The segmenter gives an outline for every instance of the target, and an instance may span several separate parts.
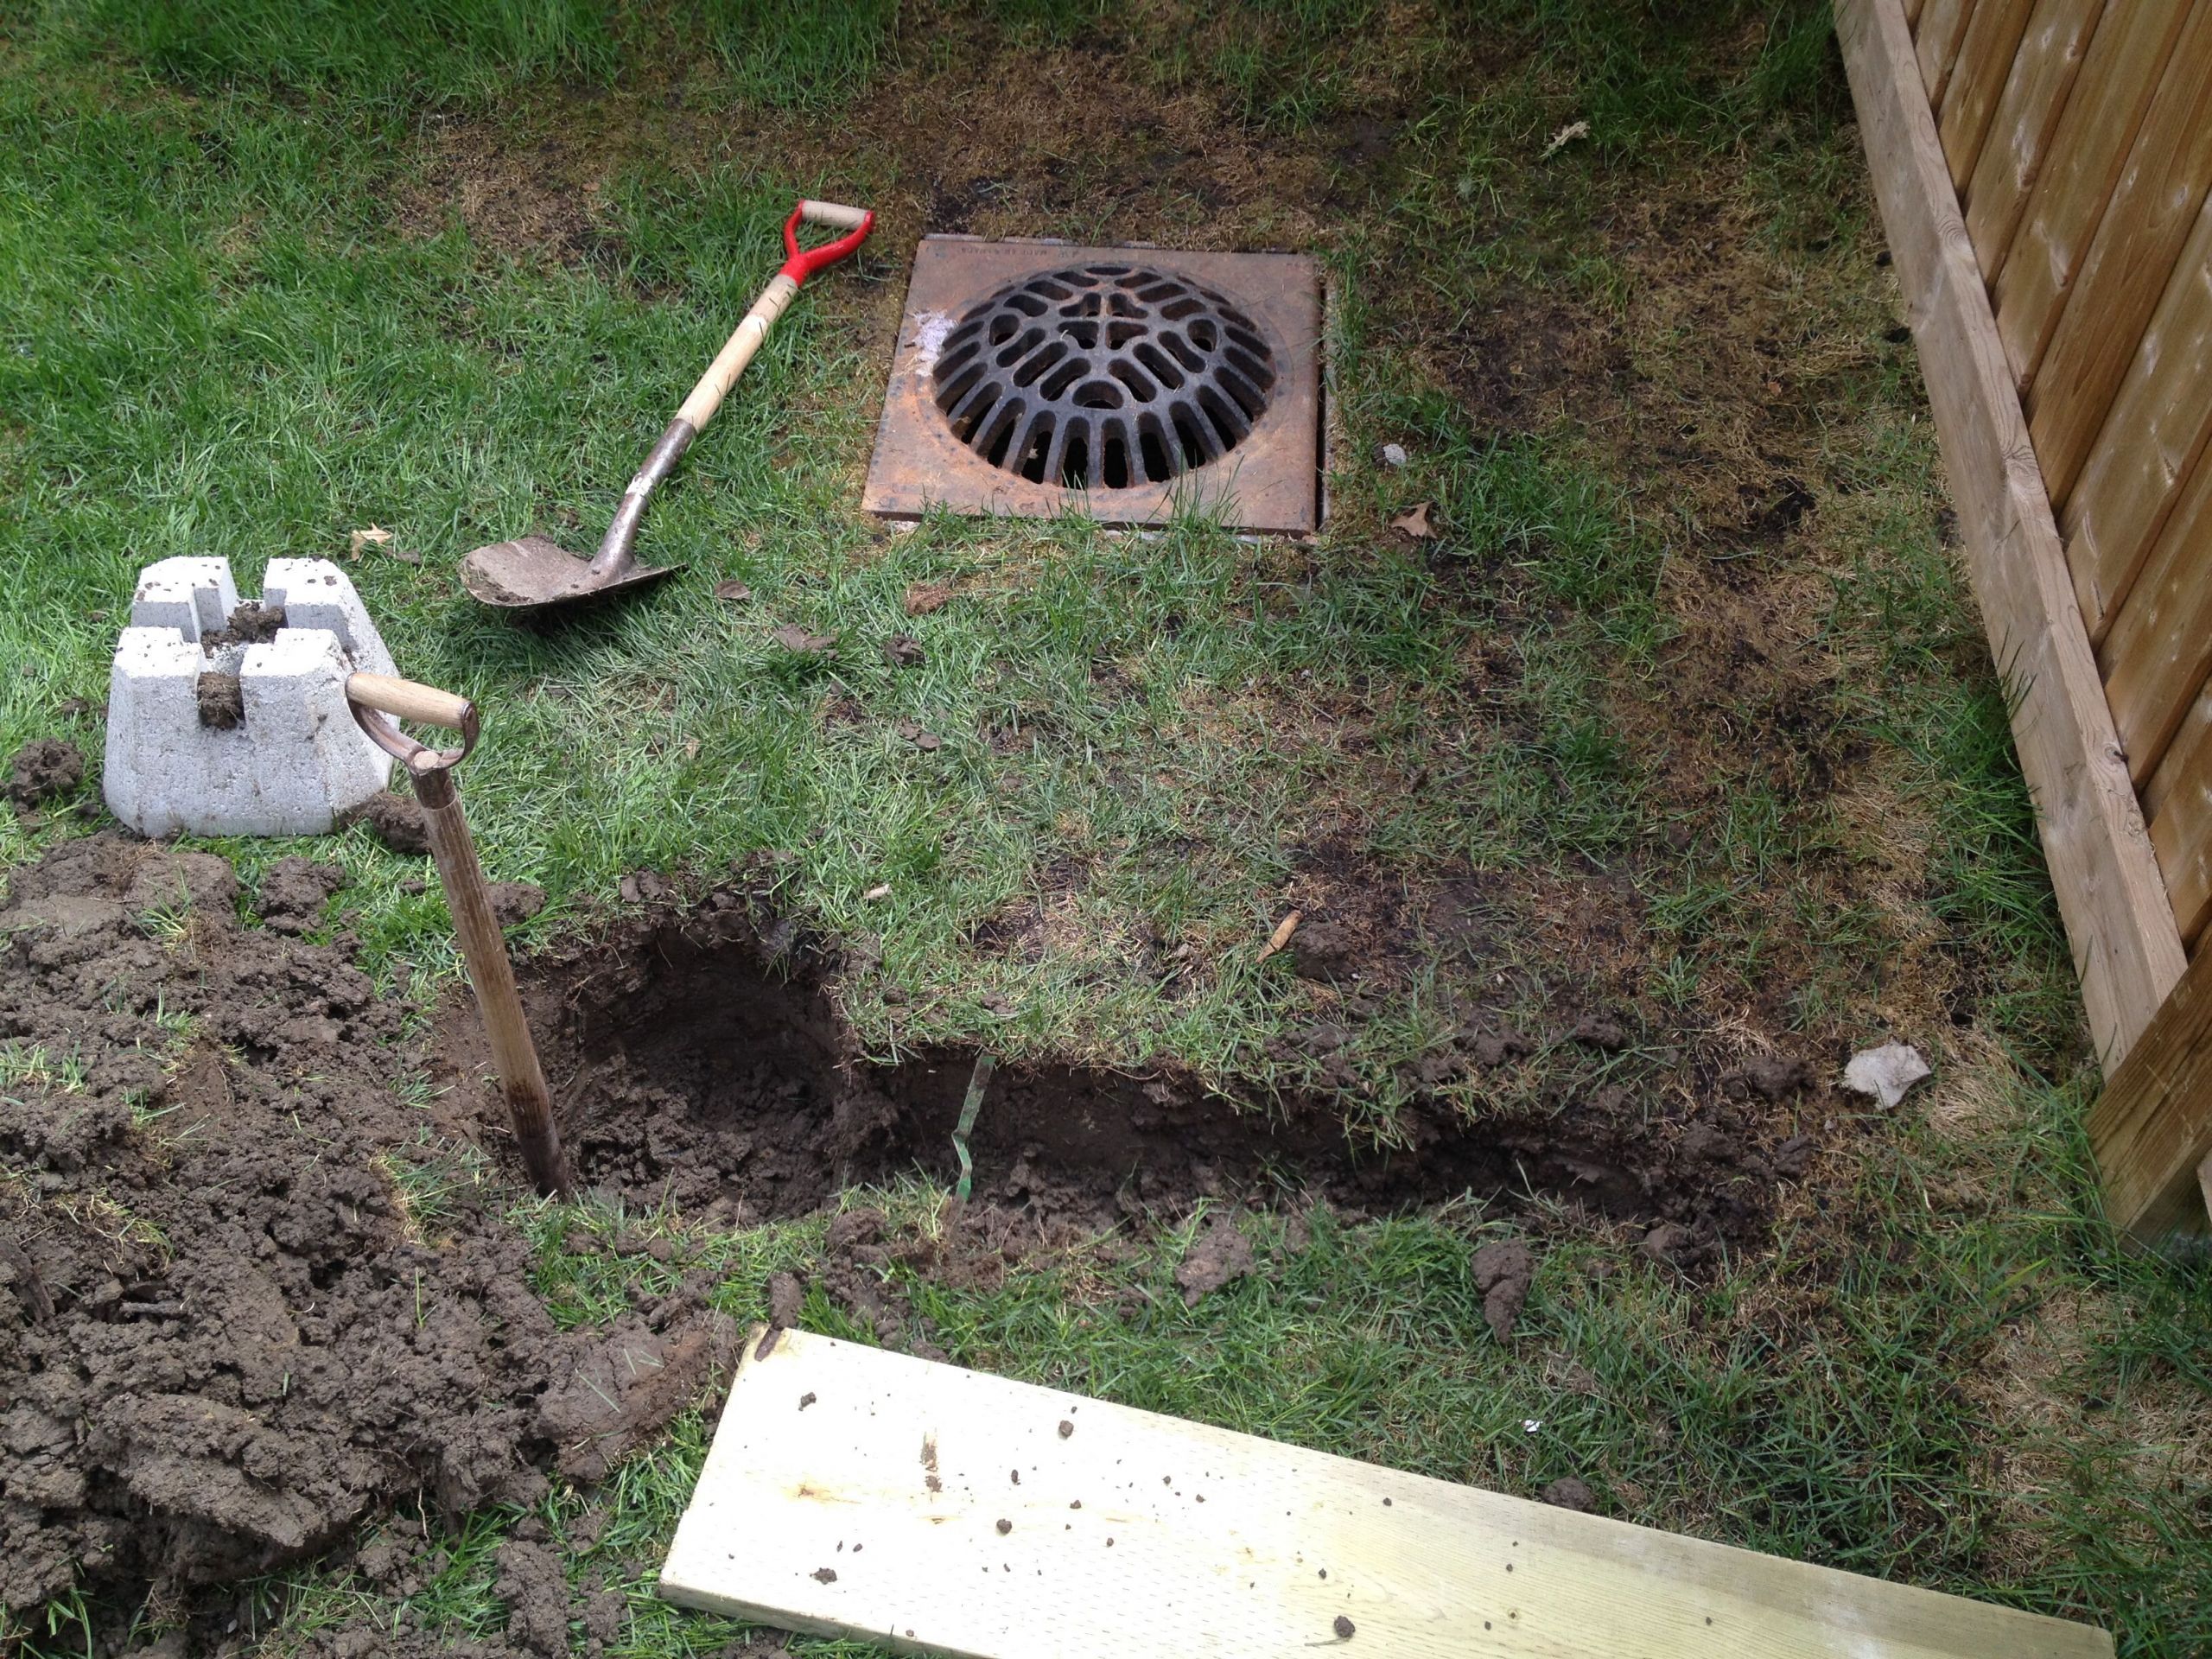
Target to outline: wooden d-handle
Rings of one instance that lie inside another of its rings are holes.
[[[849,231],[860,228],[870,217],[869,210],[844,205],[803,198],[798,205],[801,216],[808,222]]]
[[[367,672],[355,672],[347,677],[346,696],[354,703],[400,718],[442,727],[458,732],[469,732],[477,723],[474,702],[457,695],[408,680]]]

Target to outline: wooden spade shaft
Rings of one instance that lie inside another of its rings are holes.
[[[378,745],[405,764],[424,815],[426,830],[525,1166],[540,1193],[566,1198],[572,1191],[543,1071],[529,1031],[505,941],[458,796],[453,770],[474,746],[478,730],[477,710],[467,699],[430,687],[384,676],[359,672],[349,677],[346,693],[357,722]],[[379,715],[390,715],[442,726],[463,734],[462,748],[442,752],[420,745]]]
[[[552,1114],[547,1084],[527,1025],[503,933],[492,909],[488,890],[450,772],[440,769],[415,774],[416,794],[424,813],[427,834],[498,1071],[513,1128],[529,1174],[541,1194],[567,1198],[572,1190]]]

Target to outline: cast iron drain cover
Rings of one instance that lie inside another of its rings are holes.
[[[1273,354],[1253,319],[1212,289],[1149,266],[1099,264],[1060,269],[1009,285],[974,308],[947,337],[933,372],[934,401],[960,442],[995,466],[1035,482],[1052,480],[1074,490],[1160,483],[1221,458],[1249,435],[1276,380]]]
[[[1076,508],[1108,524],[1155,523],[1185,510],[1214,512],[1232,528],[1300,533],[1317,528],[1320,515],[1319,276],[1313,262],[1300,255],[1190,253],[931,236],[918,248],[864,505],[884,516],[915,518],[938,505],[967,512],[1046,518]]]

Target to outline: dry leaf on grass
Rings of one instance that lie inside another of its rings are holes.
[[[716,584],[712,591],[715,597],[727,601],[741,602],[752,598],[752,591],[747,584],[740,581],[728,580]]]
[[[837,639],[836,633],[815,634],[797,625],[785,625],[771,632],[770,637],[776,644],[794,653],[812,656],[827,656],[834,653]]]
[[[358,562],[365,549],[374,548],[401,562],[410,564],[420,564],[420,556],[395,545],[393,531],[372,524],[365,529],[355,529],[349,533],[349,562]]]
[[[903,603],[906,613],[912,617],[930,614],[941,607],[953,596],[950,584],[918,582],[909,585],[905,594]]]
[[[1295,932],[1302,918],[1302,911],[1293,908],[1274,929],[1260,954],[1259,959],[1263,961],[1281,950]]]
[[[1431,523],[1429,516],[1433,504],[1423,502],[1390,518],[1389,526],[1415,540],[1433,538],[1437,533]]]
[[[1553,136],[1539,159],[1548,160],[1574,140],[1587,137],[1591,130],[1588,120],[1578,120],[1560,128]]]
[[[926,752],[937,750],[942,747],[942,739],[912,720],[899,721],[897,729],[899,735]]]
[[[873,887],[862,894],[863,902],[877,902],[887,899],[891,895],[892,888],[889,883],[882,883]]]

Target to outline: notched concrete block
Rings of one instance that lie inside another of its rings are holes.
[[[226,559],[180,556],[160,561],[143,571],[111,667],[104,787],[108,805],[119,819],[149,837],[178,833],[283,836],[323,833],[385,785],[391,760],[356,727],[345,702],[344,681],[354,671],[393,674],[391,659],[346,575],[327,560],[275,559],[268,565],[260,605],[284,612],[283,625],[265,638],[232,638],[230,623],[240,603]]]

